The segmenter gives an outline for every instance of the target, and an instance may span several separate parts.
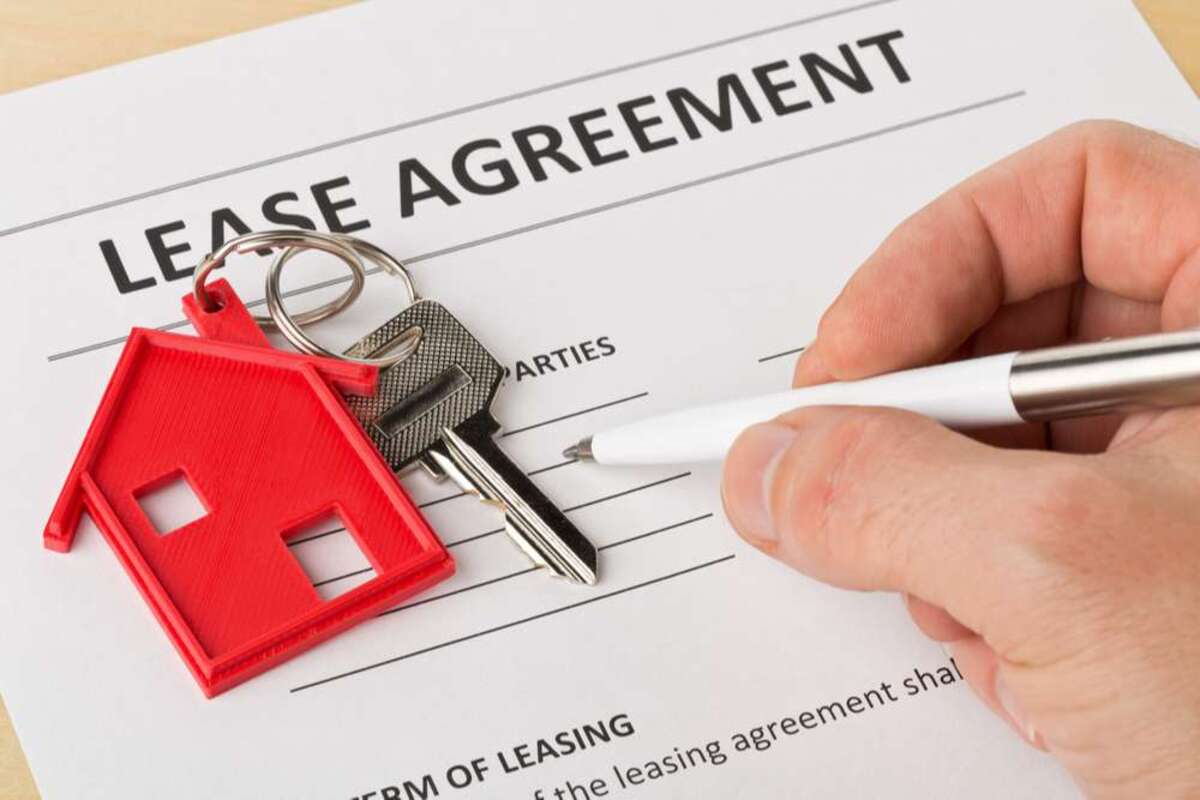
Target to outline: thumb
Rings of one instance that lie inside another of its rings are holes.
[[[1029,564],[1025,547],[1044,488],[1051,473],[1063,470],[1062,455],[991,448],[918,415],[890,409],[828,407],[802,409],[746,430],[734,445],[725,463],[723,494],[728,518],[744,538],[767,553],[820,580],[851,589],[902,591],[938,605],[975,631],[987,630],[987,618],[1008,601],[1015,574]]]

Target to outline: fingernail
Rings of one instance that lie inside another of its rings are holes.
[[[727,514],[735,528],[748,538],[762,542],[774,542],[778,540],[778,534],[773,523],[769,499],[774,473],[782,457],[797,436],[795,430],[785,425],[772,422],[753,426],[741,435],[730,452],[725,471],[724,498]]]
[[[998,701],[1014,725],[1029,743],[1040,749],[1046,749],[1045,744],[1036,728],[1026,717],[1023,711],[998,671],[995,680],[995,690]]]

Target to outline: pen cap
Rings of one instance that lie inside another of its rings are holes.
[[[1190,330],[1058,347],[1017,353],[1010,376],[1010,391],[1013,404],[1023,418],[1030,421],[1200,403],[1200,330]]]

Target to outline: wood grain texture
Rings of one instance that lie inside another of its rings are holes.
[[[39,797],[33,780],[14,732],[2,699],[0,699],[0,797],[16,800],[35,800]]]
[[[5,0],[0,5],[0,94],[94,69],[346,4],[348,0],[209,0],[203,3],[156,3],[145,0],[55,0]],[[1200,93],[1200,3],[1195,0],[1134,0],[1193,87]],[[13,800],[36,800],[38,795],[5,711],[0,700],[0,797]]]
[[[0,93],[22,88],[259,27],[347,4],[348,0],[208,0],[201,2],[154,2],[150,0],[52,0],[3,0],[0,4]]]
[[[1195,90],[1200,94],[1200,3],[1196,0],[1134,0],[1158,37]]]

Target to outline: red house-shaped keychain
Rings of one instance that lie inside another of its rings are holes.
[[[69,551],[83,508],[88,511],[206,693],[210,698],[452,574],[454,563],[345,406],[334,387],[357,394],[372,394],[378,372],[374,367],[274,350],[225,280],[208,286],[221,308],[205,312],[189,294],[183,305],[201,338],[134,328],[45,530],[45,546],[56,551]],[[334,513],[341,518],[376,572],[372,580],[324,602],[287,546],[288,539]],[[203,517],[167,534],[158,532],[138,502],[140,497],[182,477],[208,511]]]

